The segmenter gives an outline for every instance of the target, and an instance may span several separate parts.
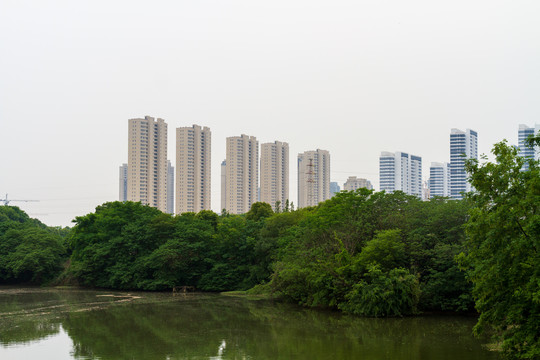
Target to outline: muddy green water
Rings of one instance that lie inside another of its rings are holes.
[[[481,345],[487,341],[475,339],[470,333],[476,319],[464,317],[426,317],[391,319],[365,319],[332,312],[303,309],[293,305],[211,294],[196,294],[178,295],[158,293],[129,293],[102,291],[0,287],[0,359],[104,359],[311,359],[350,359],[373,360],[385,359],[468,360],[499,359],[498,354],[487,350]]]

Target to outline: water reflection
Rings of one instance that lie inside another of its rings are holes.
[[[464,359],[498,359],[497,354],[484,350],[479,342],[470,335],[474,319],[451,317],[437,317],[386,319],[365,319],[341,315],[333,312],[315,311],[284,304],[215,295],[195,294],[174,297],[169,294],[125,294],[110,292],[49,290],[37,289],[20,291],[0,289],[0,348],[18,345],[60,334],[63,329],[72,341],[71,356],[77,359],[319,359],[433,359],[437,360]]]

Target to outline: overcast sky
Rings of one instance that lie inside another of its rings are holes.
[[[378,158],[381,151],[405,151],[422,157],[424,175],[427,180],[431,161],[449,161],[449,136],[451,128],[476,130],[479,135],[479,153],[489,153],[493,144],[505,138],[516,144],[518,125],[540,123],[540,1],[392,1],[388,0],[320,1],[316,0],[116,1],[43,1],[1,0],[0,5],[0,197],[41,200],[36,203],[12,202],[50,226],[69,226],[73,218],[93,211],[98,204],[118,199],[118,166],[127,161],[127,119],[148,116],[165,118],[169,131],[169,158],[174,164],[175,128],[195,124],[212,128],[212,208],[220,211],[220,163],[225,157],[225,137],[243,134],[256,136],[260,143],[278,140],[290,143],[291,200],[297,203],[297,153],[318,148],[331,151],[331,180],[343,185],[349,175],[368,178],[378,190]]]

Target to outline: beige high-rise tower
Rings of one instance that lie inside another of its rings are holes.
[[[226,209],[229,213],[236,214],[241,214],[249,211],[253,203],[257,202],[258,194],[258,142],[254,136],[242,135],[238,137],[228,137],[226,140],[226,175],[225,188],[226,196],[225,201]]]
[[[176,204],[175,213],[180,214],[186,212],[197,212],[211,209],[211,130],[207,127],[202,127],[198,125],[194,125],[191,127],[181,127],[176,129]]]
[[[163,119],[155,119],[151,117],[147,116],[143,119],[129,119],[128,148],[128,183],[127,200],[139,202],[152,206],[164,212],[167,212],[167,125]]]
[[[280,201],[280,209],[282,209],[289,198],[289,143],[276,141],[273,143],[265,143],[261,145],[261,163],[260,167],[261,179],[261,184],[260,201],[268,203],[274,208],[277,202]]]
[[[315,151],[307,151],[298,155],[298,208],[311,206],[315,206],[320,202],[330,199],[330,155],[328,151],[318,149]]]

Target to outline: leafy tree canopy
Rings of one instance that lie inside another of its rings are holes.
[[[468,275],[474,286],[473,294],[476,301],[476,306],[481,314],[475,330],[478,334],[487,326],[493,327],[505,353],[513,358],[526,359],[540,358],[540,190],[540,168],[538,162],[530,161],[529,170],[523,172],[523,165],[526,160],[518,156],[517,149],[503,141],[495,145],[492,152],[495,156],[495,162],[485,162],[481,164],[473,160],[469,160],[466,166],[475,191],[468,196],[473,205],[466,231],[468,236],[466,253],[461,254],[459,258],[461,265],[468,271]],[[540,146],[540,136],[531,141]]]

